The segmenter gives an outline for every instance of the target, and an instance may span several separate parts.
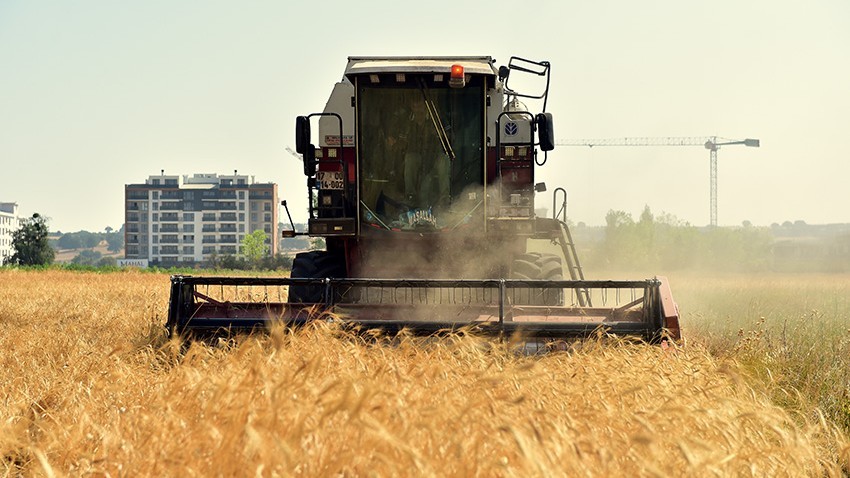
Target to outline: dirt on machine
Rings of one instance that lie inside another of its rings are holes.
[[[283,230],[284,238],[302,234],[325,239],[326,250],[299,253],[294,260],[290,277],[269,278],[173,276],[167,327],[175,334],[221,333],[256,329],[276,322],[295,327],[330,317],[356,329],[427,335],[470,329],[477,333],[545,340],[587,337],[602,332],[659,341],[680,338],[678,310],[665,277],[637,280],[586,280],[566,220],[566,192],[560,186],[553,191],[552,218],[535,214],[535,195],[546,191],[546,185],[534,179],[537,168],[544,167],[554,146],[553,117],[546,110],[552,66],[547,62],[511,57],[507,65],[499,67],[491,57],[349,57],[342,80],[335,84],[323,111],[296,118],[296,151],[302,156],[309,208],[308,231]]]

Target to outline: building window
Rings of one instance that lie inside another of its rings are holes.
[[[245,220],[245,214],[243,213],[239,213],[238,217],[240,218],[237,220],[244,222]]]
[[[186,221],[190,221],[188,222],[194,221],[194,213],[184,213],[183,216],[183,220]]]
[[[183,232],[194,232],[194,224],[185,224],[183,228]]]
[[[194,246],[184,246],[183,250],[183,254],[188,255],[194,255]]]
[[[177,186],[178,184],[178,180],[176,179],[165,179],[164,181],[164,185],[169,186]]]
[[[241,222],[238,226],[239,232],[244,232],[245,230],[245,225],[242,223]]]
[[[158,231],[158,224],[154,224],[153,226],[152,224],[152,232],[157,233]]]
[[[184,243],[193,243],[194,241],[194,235],[183,235],[183,237],[182,239]]]
[[[157,255],[158,253],[158,246],[152,246],[152,253],[153,255]]]
[[[159,199],[159,191],[153,191],[152,194],[152,199],[157,200]]]
[[[264,202],[263,205],[263,210],[266,211],[271,211],[271,203],[269,202]]]
[[[256,222],[257,220],[257,213],[251,213],[251,220],[252,222]]]
[[[160,185],[160,180],[158,179],[153,179],[152,182],[153,185]]]
[[[184,190],[183,195],[184,200],[186,200],[190,201],[194,199],[194,192],[192,191],[185,191]]]
[[[239,210],[241,211],[245,209],[245,205],[244,202],[239,202],[238,205]]]
[[[272,217],[271,213],[264,213],[264,221],[267,222],[271,222],[272,220],[271,215]]]
[[[239,191],[238,193],[238,197],[240,200],[244,200],[245,198],[245,191]]]
[[[250,206],[251,211],[257,211],[258,209],[258,203],[256,202],[251,202],[251,208]]]

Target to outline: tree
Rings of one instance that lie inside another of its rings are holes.
[[[78,249],[82,248],[82,240],[78,234],[72,233],[62,235],[57,242],[57,246],[61,249]]]
[[[124,246],[124,237],[123,233],[119,232],[110,232],[105,234],[105,239],[107,242],[107,250],[111,252],[119,252]]]
[[[98,246],[101,240],[101,236],[102,235],[85,231],[77,231],[79,232],[68,233],[61,236],[58,241],[59,247],[63,249],[70,249],[93,248]]]
[[[48,240],[48,230],[46,218],[42,217],[38,213],[34,213],[32,218],[25,220],[21,227],[12,234],[12,246],[15,252],[10,259],[10,263],[21,265],[48,265],[53,262],[55,255],[54,251],[50,246]]]
[[[266,255],[268,249],[266,245],[267,234],[262,230],[257,230],[245,236],[242,241],[242,252],[245,257],[251,264],[258,264],[262,257]]]
[[[100,252],[92,250],[87,249],[82,251],[70,261],[74,264],[85,265],[95,265],[101,260],[102,256]]]

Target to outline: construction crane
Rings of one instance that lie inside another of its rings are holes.
[[[575,139],[563,140],[556,142],[556,146],[584,146],[588,147],[605,146],[702,146],[710,151],[710,226],[717,226],[717,152],[722,146],[739,145],[750,147],[760,147],[760,139],[735,140],[714,136],[704,137],[634,137],[599,139]]]

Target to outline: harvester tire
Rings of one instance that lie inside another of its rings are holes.
[[[326,251],[311,251],[297,254],[293,262],[290,277],[295,278],[342,278],[346,277],[344,261],[340,256],[331,254]],[[292,285],[289,289],[288,303],[324,303],[324,285]]]
[[[538,253],[528,253],[520,256],[512,262],[512,278],[527,280],[563,280],[563,270],[561,258],[554,254]],[[513,300],[514,305],[535,305],[558,306],[564,304],[564,293],[562,289],[525,288],[514,289]]]

